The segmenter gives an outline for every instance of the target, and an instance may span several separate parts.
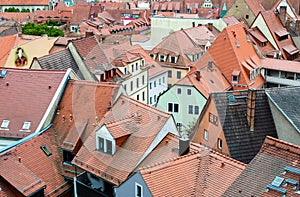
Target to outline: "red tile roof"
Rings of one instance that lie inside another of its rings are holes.
[[[15,46],[16,40],[17,35],[11,35],[13,36],[8,36],[0,37],[0,41],[1,45],[0,50],[0,67],[4,67],[5,64],[7,60],[9,54],[12,48]]]
[[[264,11],[264,9],[260,2],[256,0],[257,1],[249,0],[245,0],[245,2],[249,7],[251,11],[252,11],[255,16],[256,16],[258,15],[260,11]]]
[[[146,168],[141,169],[140,172],[150,191],[153,196],[216,196],[221,196],[234,181],[246,166],[242,163],[208,149],[200,145],[194,145],[198,147],[198,151],[194,151],[186,155],[179,158],[163,161]]]
[[[161,130],[162,128],[171,117],[169,114],[134,100],[122,95],[113,106],[110,111],[107,112],[99,125],[103,126],[107,124],[107,127],[112,129],[112,126],[119,125],[117,130],[112,130],[113,135],[120,136],[129,132],[125,129],[130,127],[132,132],[122,144],[116,147],[116,151],[113,156],[102,153],[96,149],[96,132],[93,131],[73,160],[72,163],[83,169],[116,185],[118,185],[127,179],[130,174],[131,174],[144,158],[143,157],[144,154],[149,154],[146,150],[151,152],[153,149],[149,149],[150,145],[154,143],[158,143],[166,136],[162,136]],[[123,120],[129,117],[133,117],[132,121],[130,122]],[[159,141],[152,142],[155,138],[159,140]],[[167,131],[175,133],[178,131],[170,131]],[[158,137],[159,133],[161,133],[161,135]],[[122,135],[117,132],[123,133]],[[95,131],[98,127],[95,127]]]
[[[95,128],[95,125],[102,119],[104,115],[110,108],[110,107],[114,102],[120,89],[120,85],[115,84],[99,83],[83,81],[76,81],[70,80],[66,88],[63,96],[61,101],[59,105],[59,114],[57,114],[53,122],[53,128],[58,131],[63,131],[61,147],[67,150],[70,150],[76,152],[76,146],[80,139],[83,143],[86,139]]]
[[[4,78],[0,78],[0,93],[6,97],[0,97],[0,107],[1,111],[0,116],[0,123],[4,120],[9,120],[8,129],[0,129],[0,133],[1,137],[5,137],[22,138],[36,131],[50,104],[56,92],[66,73],[66,71],[58,71],[13,69],[6,68],[1,70],[7,70],[7,74]],[[24,122],[32,122],[28,131],[21,130]]]
[[[8,182],[8,184],[12,186],[21,193],[26,196],[45,186],[44,192],[46,196],[58,196],[68,190],[72,186],[64,179],[62,168],[62,160],[60,157],[60,151],[55,137],[57,134],[53,129],[49,129],[42,134],[14,148],[0,156],[0,176]],[[41,146],[46,146],[51,151],[51,155],[47,156],[41,148]],[[0,193],[3,197],[2,189]]]
[[[261,87],[264,83],[263,79],[260,75],[250,82],[250,77],[249,70],[261,67],[260,63],[261,59],[256,52],[250,41],[247,37],[245,30],[242,23],[238,23],[240,24],[232,25],[227,27],[222,31],[214,42],[207,51],[210,55],[216,64],[227,79],[228,81],[232,82],[232,75],[233,71],[241,71],[239,82],[241,85],[241,87],[234,86],[234,89],[247,88],[251,87],[253,88],[257,88]]]
[[[0,3],[1,6],[16,5],[20,6],[23,5],[31,5],[29,6],[40,5],[47,6],[49,5],[49,1],[47,0],[25,0],[27,1],[19,0],[2,0]]]
[[[300,169],[300,164],[299,160],[300,156],[300,147],[268,136],[265,139],[260,151],[249,164],[247,167],[240,175],[237,179],[226,192],[224,196],[264,196],[271,196],[264,192],[266,192],[267,185],[272,183],[276,176],[281,176],[285,179],[289,172],[284,175],[283,174],[285,168],[288,167],[294,168],[298,170]],[[287,196],[299,195],[294,192],[288,193]],[[273,196],[283,196],[279,193],[273,193]],[[295,179],[298,183],[299,179],[299,173]],[[268,193],[273,191],[270,190]],[[284,189],[288,188],[282,187]]]
[[[91,6],[89,5],[76,5],[72,7],[72,17],[70,23],[73,25],[78,25],[82,22],[89,19],[90,16],[89,16],[91,8]]]
[[[30,21],[31,22],[35,21],[34,20],[34,18],[35,14],[33,13],[14,12],[0,12],[0,18],[3,18],[7,20],[13,20],[21,23]]]

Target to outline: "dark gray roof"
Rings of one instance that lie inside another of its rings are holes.
[[[80,79],[84,79],[84,78],[80,70],[73,57],[68,49],[64,49],[64,50],[59,51],[52,54],[37,58],[40,65],[42,69],[49,70],[66,70],[69,68],[70,68],[77,74]]]
[[[252,159],[259,151],[264,140],[267,135],[272,136],[277,138],[277,134],[275,126],[271,112],[268,104],[267,97],[264,90],[256,90],[256,101],[254,123],[254,131],[250,131],[247,119],[247,102],[248,90],[238,91],[220,92],[212,93],[211,97],[215,104],[224,133],[231,157],[237,160],[241,161],[245,163],[249,163]],[[234,95],[235,101],[230,103],[228,97],[230,95]]]
[[[300,96],[299,98],[300,92],[300,87],[285,87],[283,88],[274,88],[266,90],[267,95],[274,104],[287,118],[295,128],[296,130],[300,131]]]

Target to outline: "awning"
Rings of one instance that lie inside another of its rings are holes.
[[[289,34],[285,29],[283,29],[275,31],[275,34],[280,37],[281,37],[285,36]]]
[[[294,45],[293,45],[291,44],[283,47],[284,51],[286,51],[288,54],[293,55],[300,52],[299,51]]]

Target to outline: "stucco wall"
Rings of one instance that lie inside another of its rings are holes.
[[[150,79],[149,80],[148,91],[149,89],[149,98],[148,102],[150,106],[151,104],[153,107],[156,103],[159,95],[163,94],[168,88],[167,79],[167,72],[165,72],[161,74]],[[156,83],[156,87],[154,87],[154,82]],[[153,88],[150,88],[150,84],[151,82],[151,87]],[[155,102],[155,98],[154,100],[155,96],[156,96],[156,100]],[[150,101],[151,99],[152,103]],[[159,83],[160,82],[162,83]]]
[[[230,16],[234,16],[238,19],[245,19],[250,26],[256,17],[249,8],[247,4],[246,4],[244,0],[236,0],[236,1],[232,6],[227,12],[225,15],[225,17]],[[247,20],[246,15],[248,15],[248,19]]]

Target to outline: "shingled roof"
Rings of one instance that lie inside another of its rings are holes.
[[[259,152],[250,163],[247,167],[240,175],[236,180],[223,195],[224,196],[232,197],[233,196],[237,197],[252,196],[261,196],[262,194],[266,194],[267,185],[272,183],[276,176],[285,176],[283,172],[287,169],[295,168],[299,171],[300,167],[299,159],[300,157],[300,147],[277,139],[268,136],[265,140],[262,147]],[[293,190],[292,194],[286,196],[300,196],[294,192]],[[277,195],[270,195],[273,196],[282,196],[282,193],[277,193]],[[298,179],[296,179],[297,183],[299,180],[299,173],[298,175]]]
[[[295,128],[299,133],[300,131],[300,116],[299,118],[300,110],[300,106],[299,108],[300,102],[299,96],[300,92],[300,87],[285,87],[283,88],[276,88],[268,89],[267,88],[266,93],[271,102],[273,102],[275,106],[279,107],[278,108],[287,119]]]
[[[77,74],[80,79],[84,79],[82,74],[72,55],[69,50],[70,49],[65,49],[49,55],[48,55],[38,58],[36,58],[40,65],[42,69],[47,70],[66,70],[69,68],[70,68]]]
[[[211,94],[211,99],[214,103],[216,107],[221,125],[224,133],[231,157],[245,163],[249,163],[253,157],[257,154],[266,136],[270,136],[277,137],[277,133],[268,102],[267,97],[264,90],[254,90],[256,93],[255,107],[254,118],[254,131],[250,131],[250,127],[247,120],[247,109],[248,93],[247,89],[246,91],[237,91],[219,92],[215,92]],[[235,100],[233,102],[229,101],[229,97],[233,95]]]
[[[194,145],[198,146],[198,150],[190,153],[179,158],[164,161],[142,169],[141,168],[140,172],[148,188],[151,192],[153,196],[193,196],[197,197],[204,196],[213,196],[217,197],[222,195],[226,190],[230,186],[243,170],[246,165],[200,145]]]

